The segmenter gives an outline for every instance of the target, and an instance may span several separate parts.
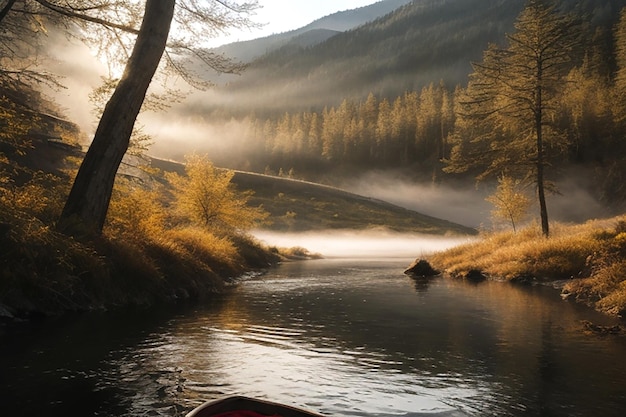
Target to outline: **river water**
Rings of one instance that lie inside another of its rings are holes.
[[[411,259],[348,259],[343,258],[286,263],[264,275],[245,279],[228,293],[202,305],[89,314],[0,327],[0,414],[8,416],[180,416],[204,401],[232,394],[254,396],[312,409],[331,416],[620,416],[626,411],[626,337],[588,335],[582,331],[581,319],[610,325],[614,321],[559,298],[558,291],[545,287],[522,287],[494,282],[471,284],[444,278],[417,281],[401,273]]]

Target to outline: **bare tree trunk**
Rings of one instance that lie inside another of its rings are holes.
[[[547,206],[545,195],[545,182],[544,173],[545,163],[543,137],[543,91],[542,87],[543,77],[543,62],[539,61],[537,67],[537,77],[536,81],[537,85],[536,89],[535,120],[537,154],[537,186],[538,198],[540,209],[540,215],[542,228],[542,232],[545,237],[549,237],[549,224]]]
[[[545,194],[545,186],[543,154],[543,150],[540,150],[540,155],[539,159],[537,163],[537,185],[538,199],[540,207],[540,213],[542,229],[542,232],[545,237],[549,237],[549,224],[547,206]],[[541,133],[538,136],[538,147],[542,148],[542,144]]]
[[[102,230],[108,209],[117,170],[128,147],[134,124],[146,95],[147,90],[160,62],[168,37],[175,6],[175,0],[147,0],[142,24],[137,39],[123,75],[103,113],[92,143],[82,163],[62,213],[59,225],[60,229],[70,233],[85,229],[89,232],[100,234]]]

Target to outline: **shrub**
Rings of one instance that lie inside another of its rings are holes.
[[[185,227],[168,231],[166,237],[177,244],[192,256],[205,262],[212,261],[219,264],[223,264],[232,266],[242,262],[237,249],[231,240],[227,237],[219,237],[205,230],[198,227]]]
[[[158,189],[149,189],[137,180],[117,178],[107,214],[105,229],[107,234],[127,239],[144,239],[148,237],[160,236],[165,229],[166,213],[162,200],[163,192]]]
[[[175,173],[168,173],[167,178],[172,186],[176,201],[176,206],[179,212],[193,223],[214,231],[221,230],[230,233],[234,231],[244,231],[263,223],[269,215],[261,207],[255,208],[247,205],[251,192],[238,193],[231,182],[234,171],[216,169],[206,156],[191,155],[187,157],[186,168],[186,176],[181,176]]]

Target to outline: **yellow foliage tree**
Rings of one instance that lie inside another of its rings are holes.
[[[218,169],[214,167],[207,156],[191,155],[186,158],[186,177],[173,173],[168,174],[167,179],[173,187],[177,208],[179,213],[198,225],[211,230],[228,232],[249,230],[265,221],[269,215],[260,207],[249,207],[248,202],[252,192],[238,192],[231,181],[234,175],[234,171]]]
[[[153,237],[161,235],[165,229],[166,213],[163,205],[160,201],[162,194],[157,190],[151,190],[137,185],[126,179],[120,178],[116,181],[107,217],[106,228],[115,235],[139,238],[152,236]]]
[[[521,189],[521,181],[505,176],[501,176],[498,180],[498,186],[494,194],[485,199],[494,205],[494,209],[492,215],[494,219],[510,221],[515,233],[516,225],[520,223],[528,214],[532,201]]]
[[[27,149],[31,147],[31,142],[27,139],[27,135],[32,127],[37,122],[36,118],[28,118],[19,112],[15,104],[4,96],[0,96],[0,142],[8,145],[15,152],[22,155]]]

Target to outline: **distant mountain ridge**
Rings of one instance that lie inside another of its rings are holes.
[[[316,45],[337,34],[357,27],[392,12],[413,0],[383,0],[373,4],[355,9],[342,11],[320,18],[301,28],[256,39],[231,43],[213,49],[214,52],[222,54],[242,62],[249,62],[261,56],[284,46],[295,45],[301,47]]]
[[[479,59],[489,43],[502,40],[505,33],[511,31],[514,20],[526,0],[414,0],[409,2],[399,2],[400,7],[347,31],[337,33],[321,42],[312,45],[284,43],[281,47],[272,46],[266,53],[252,61],[241,77],[222,77],[225,82],[216,90],[228,94],[228,102],[236,102],[238,111],[284,112],[288,109],[322,108],[327,105],[336,105],[346,98],[364,98],[370,91],[379,96],[392,97],[440,80],[451,86],[464,82],[471,71],[470,61]],[[225,108],[222,100],[217,106]]]
[[[290,40],[279,46],[275,44],[263,55],[256,58],[241,77],[227,79],[227,85],[217,88],[219,100],[215,105],[208,100],[204,103],[208,112],[216,108],[227,112],[230,105],[238,112],[275,113],[337,105],[344,99],[363,100],[370,92],[380,97],[394,98],[406,91],[418,91],[430,83],[444,82],[450,89],[466,83],[468,75],[472,72],[471,62],[480,61],[489,43],[502,43],[506,34],[514,31],[514,23],[527,0],[431,0],[395,1],[387,0],[365,8],[332,15],[302,29],[285,34]],[[626,0],[563,0],[563,9],[583,14],[593,27],[603,25],[610,32]],[[384,11],[373,7],[395,7],[399,7],[370,21],[346,31],[334,33],[330,28],[308,40],[305,35],[317,27],[334,27],[329,23],[357,12],[365,20],[365,11],[372,12],[368,17]]]

